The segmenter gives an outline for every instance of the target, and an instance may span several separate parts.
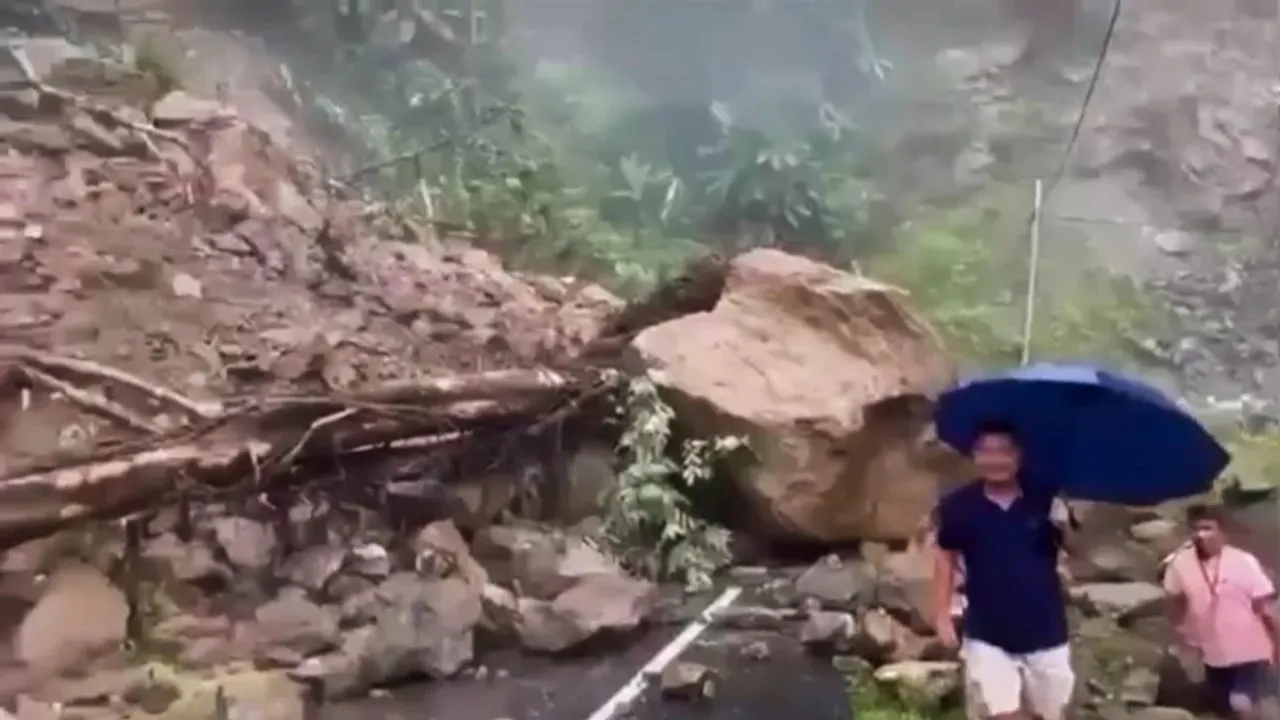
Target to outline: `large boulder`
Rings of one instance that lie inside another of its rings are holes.
[[[909,308],[902,290],[830,266],[765,248],[739,256],[730,265],[723,294],[712,311],[688,315],[644,330],[630,344],[628,362],[638,369],[651,371],[691,430],[701,436],[744,435],[751,440],[754,462],[734,475],[756,508],[764,532],[777,538],[839,542],[860,539],[897,540],[911,538],[936,499],[941,478],[954,464],[954,458],[931,438],[930,399],[954,381],[954,367],[930,326]]]

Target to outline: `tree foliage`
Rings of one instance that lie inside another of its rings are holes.
[[[1026,212],[999,183],[957,207],[921,206],[908,188],[889,185],[895,159],[867,120],[886,104],[883,79],[893,71],[875,52],[860,0],[718,2],[679,0],[657,6],[625,0],[597,0],[589,13],[580,3],[516,3],[502,0],[293,0],[291,26],[304,28],[301,60],[289,64],[290,89],[315,118],[350,139],[359,173],[352,182],[413,203],[434,222],[469,226],[490,248],[523,265],[601,278],[625,294],[643,293],[702,253],[774,246],[862,268],[906,287],[962,356],[979,363],[1015,361],[1021,338],[1022,299],[1026,290]],[[1038,354],[1141,356],[1154,314],[1130,282],[1088,269],[1040,309],[1036,326]],[[521,43],[565,19],[554,11],[589,15],[572,38],[591,59],[533,56]]]

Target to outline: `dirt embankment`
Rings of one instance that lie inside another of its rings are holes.
[[[35,86],[20,84],[0,92],[0,349],[6,371],[0,402],[0,447],[10,508],[0,534],[18,538],[82,515],[125,510],[174,487],[174,476],[266,476],[336,447],[367,449],[394,441],[436,442],[483,427],[509,429],[554,412],[594,383],[568,361],[621,310],[621,302],[597,285],[510,272],[493,256],[376,206],[336,194],[309,162],[292,157],[228,106],[178,91],[142,108],[129,99],[136,71],[75,58],[53,67]]]

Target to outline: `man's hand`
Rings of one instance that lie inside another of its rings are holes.
[[[959,640],[956,631],[954,618],[947,613],[935,619],[934,627],[935,633],[943,646],[949,649],[956,649],[959,645]]]
[[[1055,497],[1051,504],[1049,516],[1051,522],[1063,530],[1071,530],[1073,517],[1069,507],[1064,500]]]

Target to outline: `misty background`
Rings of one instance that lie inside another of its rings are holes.
[[[1037,0],[967,0],[943,4],[910,0],[314,0],[271,3],[227,0],[57,0],[73,31],[115,13],[141,61],[181,65],[179,84],[204,93],[228,92],[239,108],[320,162],[331,185],[379,199],[528,267],[598,279],[627,296],[644,293],[700,255],[772,244],[848,266],[904,286],[965,360],[977,365],[1017,362],[1022,347],[1035,179],[1043,179],[1040,274],[1031,346],[1035,357],[1085,357],[1134,366],[1190,398],[1280,397],[1280,334],[1269,290],[1278,278],[1276,173],[1279,43],[1274,4],[1267,1],[1124,3],[1091,101],[1085,102],[1114,6],[1104,0],[1086,0],[1052,63],[1031,73],[1007,70],[1026,31],[1017,22]]]

